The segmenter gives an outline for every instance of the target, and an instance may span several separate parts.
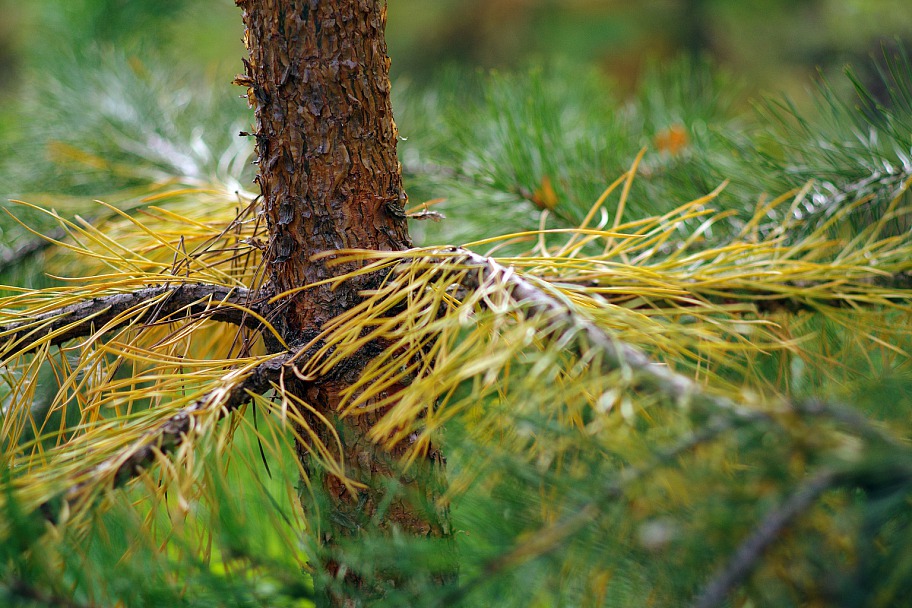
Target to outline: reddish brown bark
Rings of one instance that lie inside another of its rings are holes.
[[[382,0],[236,0],[244,12],[249,59],[238,83],[248,88],[249,101],[255,107],[258,178],[270,238],[265,257],[271,289],[279,293],[345,273],[351,268],[326,264],[332,258],[313,259],[313,255],[344,248],[399,250],[410,246],[403,206],[406,200],[396,153],[397,132],[390,105],[389,63],[384,38],[386,6]],[[373,351],[330,376],[305,385],[289,385],[297,396],[332,419],[343,440],[346,475],[363,486],[353,493],[339,479],[312,466],[306,445],[299,445],[299,456],[311,472],[317,493],[308,504],[310,532],[316,540],[317,577],[329,586],[323,601],[330,605],[359,605],[356,595],[380,595],[399,582],[399,574],[381,566],[371,581],[359,575],[359,564],[347,563],[338,547],[369,530],[398,530],[418,537],[448,537],[445,511],[436,503],[443,490],[442,460],[435,450],[404,477],[396,462],[408,446],[382,451],[366,435],[381,413],[339,419],[335,417],[341,391],[358,377],[365,363],[384,348],[376,344]],[[363,277],[332,289],[326,286],[302,291],[282,302],[272,319],[288,344],[302,344],[317,333],[322,323],[353,306],[372,277]],[[327,446],[335,442],[325,426],[314,419],[312,426]],[[387,495],[391,486],[399,489],[394,496]]]
[[[389,65],[383,33],[387,14],[384,1],[237,0],[244,11],[248,52],[247,73],[238,80],[248,86],[256,111],[256,137],[264,208],[270,235],[267,263],[276,290],[280,292],[340,274],[340,268],[327,268],[328,258],[313,263],[311,255],[351,247],[392,251],[410,246],[403,206],[405,198],[396,151],[397,132],[390,103]],[[353,282],[336,290],[325,288],[297,296],[287,317],[291,333],[318,325],[354,304],[360,285]]]

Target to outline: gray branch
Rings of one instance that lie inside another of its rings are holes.
[[[551,334],[583,333],[591,346],[598,349],[604,354],[603,365],[612,370],[625,369],[638,380],[640,386],[654,389],[682,403],[698,404],[729,413],[745,420],[773,420],[776,413],[750,409],[728,398],[713,394],[685,376],[674,372],[667,366],[654,362],[640,350],[619,340],[529,280],[493,260],[461,248],[452,248],[448,251],[461,254],[466,265],[479,271],[466,277],[460,284],[464,289],[475,288],[498,277],[507,285],[514,300],[525,305],[532,314],[540,314],[549,317]],[[822,416],[843,424],[847,429],[868,439],[897,447],[901,444],[890,432],[873,424],[851,408],[818,400],[811,400],[806,402],[791,403],[783,401],[777,411],[812,416]]]
[[[68,235],[64,229],[57,229],[47,234],[47,238],[39,238],[28,240],[21,244],[15,247],[5,247],[0,250],[0,263],[5,267],[17,264],[23,260],[48,248],[53,244],[53,240],[62,240]]]
[[[651,461],[640,467],[633,467],[620,472],[597,493],[595,497],[573,509],[569,514],[549,526],[543,528],[530,538],[517,544],[511,549],[487,561],[478,575],[442,596],[434,606],[438,607],[456,605],[469,593],[491,579],[500,572],[528,561],[545,556],[567,544],[569,538],[582,530],[605,512],[606,504],[623,498],[628,487],[697,448],[713,441],[722,435],[749,423],[749,419],[717,417],[711,420],[698,432],[670,447],[659,451]]]
[[[661,463],[740,424],[777,421],[775,414],[747,408],[725,397],[714,395],[688,378],[650,360],[645,353],[611,335],[536,284],[495,261],[460,248],[451,248],[449,252],[458,254],[465,265],[478,271],[459,281],[462,288],[476,289],[489,282],[499,281],[507,286],[513,299],[532,314],[546,317],[549,322],[548,332],[553,335],[582,334],[590,348],[597,348],[603,355],[603,365],[612,370],[624,369],[643,386],[656,390],[679,402],[700,404],[730,416],[710,424],[700,433],[656,460]],[[781,534],[782,530],[813,505],[822,493],[838,484],[850,481],[846,476],[827,471],[812,478],[762,521],[754,533],[742,543],[725,568],[714,578],[694,603],[695,608],[708,608],[719,605],[733,588],[746,578],[767,549]],[[487,566],[484,576],[513,564],[519,554],[525,559],[545,554],[555,548],[555,542],[575,533],[600,512],[600,501],[615,499],[622,494],[623,482],[610,485],[600,496],[534,539],[491,561]],[[849,410],[831,404],[815,401],[803,404],[782,403],[780,411],[793,412],[803,415],[824,416],[848,426],[866,439],[889,445],[898,445],[893,437]],[[481,577],[454,591],[446,600],[462,595],[482,581]],[[655,465],[634,472],[638,479],[653,470]]]
[[[91,298],[75,304],[47,312],[25,321],[0,327],[0,332],[7,334],[0,339],[6,342],[1,353],[27,352],[38,347],[46,336],[69,326],[50,340],[50,345],[57,345],[72,339],[89,335],[97,328],[109,323],[130,309],[150,300],[166,295],[158,303],[142,313],[142,323],[150,324],[174,320],[168,317],[179,312],[183,315],[203,315],[210,319],[242,326],[257,327],[260,321],[236,306],[254,308],[257,304],[255,293],[247,289],[203,284],[180,284],[172,286],[160,286],[143,288],[130,292]],[[125,318],[110,329],[131,322],[133,318]],[[219,303],[227,303],[233,306],[224,306]]]
[[[542,288],[508,268],[491,259],[461,248],[451,248],[449,252],[458,253],[467,266],[477,269],[477,273],[470,273],[462,282],[462,287],[477,288],[488,281],[499,280],[506,284],[514,300],[526,306],[533,315],[538,314],[548,318],[551,330],[554,334],[579,333],[584,335],[590,347],[598,349],[603,354],[603,364],[610,369],[626,371],[641,387],[654,389],[683,404],[699,404],[741,415],[753,417],[757,413],[749,411],[730,399],[710,393],[690,379],[673,371],[668,367],[650,360],[646,354],[633,346],[625,343],[588,320]]]
[[[741,544],[723,569],[716,575],[692,604],[693,608],[712,608],[723,603],[731,591],[741,583],[751,572],[767,548],[780,537],[783,530],[813,505],[822,493],[838,484],[840,480],[839,476],[829,470],[815,476],[794,493],[778,508],[769,513],[760,524],[752,535]]]

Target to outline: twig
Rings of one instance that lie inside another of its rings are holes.
[[[779,538],[783,530],[797,517],[806,512],[822,493],[840,483],[842,477],[831,471],[824,471],[811,479],[776,509],[767,515],[753,534],[741,544],[723,569],[716,574],[692,604],[693,608],[712,608],[723,603],[731,591],[749,575],[762,555],[771,544]]]
[[[163,321],[170,315],[179,311],[193,315],[200,314],[217,321],[249,326],[259,326],[258,322],[241,307],[255,306],[254,293],[247,289],[203,284],[181,284],[174,286],[162,286],[142,288],[134,291],[92,298],[55,310],[44,313],[26,321],[0,326],[0,334],[6,343],[1,352],[7,354],[14,351],[21,353],[33,350],[47,343],[42,340],[51,333],[59,332],[48,341],[53,346],[72,339],[89,335],[98,327],[108,324],[127,311],[147,301],[160,298],[151,315],[143,321],[148,324]],[[134,320],[126,317],[110,329]],[[222,302],[233,306],[221,306]]]
[[[825,416],[843,424],[867,439],[885,443],[894,447],[900,447],[900,442],[887,431],[878,427],[849,407],[818,400],[793,403],[782,401],[776,411],[767,413],[751,409],[723,396],[714,395],[685,376],[674,372],[666,366],[651,361],[646,354],[634,347],[621,341],[593,323],[528,279],[490,258],[484,257],[465,249],[453,247],[447,251],[463,255],[468,266],[479,269],[479,274],[469,275],[460,283],[463,288],[477,288],[486,282],[499,280],[507,285],[514,300],[526,304],[532,314],[548,315],[551,323],[551,332],[583,332],[589,342],[589,346],[599,349],[605,357],[603,364],[612,369],[626,369],[639,378],[641,384],[655,389],[682,403],[699,403],[745,418],[773,420],[775,414],[794,413],[804,416]]]
[[[867,304],[852,297],[854,293],[844,290],[843,296],[826,298],[803,295],[795,297],[785,293],[759,289],[750,291],[745,290],[722,297],[703,293],[695,289],[691,294],[710,304],[723,305],[745,305],[744,312],[752,312],[745,307],[749,306],[758,314],[817,312],[824,308],[839,309],[853,309]],[[869,280],[860,280],[856,283],[859,287],[864,284],[885,288],[908,291],[912,286],[912,276],[909,272],[903,271],[890,276],[874,277]],[[648,301],[630,306],[632,310],[649,310],[656,306],[669,305],[683,309],[701,306],[700,300],[669,298],[652,298]],[[623,301],[637,298],[634,285],[628,293],[612,293],[609,300],[623,305]],[[806,291],[818,286],[812,283],[803,284],[789,283],[784,285],[799,291]],[[912,291],[894,299],[908,302],[912,301]],[[572,284],[572,280],[561,279]],[[584,286],[588,283],[579,283]]]
[[[841,424],[851,432],[868,440],[884,444],[893,449],[906,450],[909,446],[902,442],[885,428],[881,427],[850,407],[817,399],[814,399],[792,405],[793,410],[802,415],[828,418]]]
[[[551,332],[582,332],[591,347],[599,349],[604,355],[603,364],[612,369],[626,369],[643,384],[682,402],[701,403],[731,416],[727,421],[717,422],[658,459],[650,466],[632,471],[630,475],[610,485],[597,498],[581,507],[578,511],[489,562],[479,577],[456,589],[445,597],[446,602],[463,596],[494,573],[508,567],[553,551],[561,543],[555,542],[573,534],[599,513],[600,501],[620,497],[623,486],[633,479],[639,479],[670,458],[717,435],[735,423],[776,422],[776,414],[752,410],[724,397],[713,395],[689,379],[651,360],[641,351],[617,339],[529,280],[492,260],[463,249],[453,248],[448,251],[462,256],[467,266],[479,270],[461,280],[461,286],[468,289],[480,287],[487,283],[499,281],[507,286],[514,300],[527,306],[530,313],[549,317]],[[761,523],[756,532],[741,545],[726,569],[717,576],[695,602],[696,608],[709,608],[722,602],[730,591],[748,575],[761,555],[793,519],[805,511],[825,491],[844,481],[844,477],[832,472],[824,472],[813,478]],[[895,439],[850,410],[831,404],[815,401],[798,404],[783,403],[778,412],[815,416],[826,416],[851,427],[867,439],[898,446]]]
[[[909,183],[912,178],[912,172],[907,168],[887,167],[882,171],[878,169],[874,170],[868,175],[862,178],[848,183],[840,184],[831,181],[819,182],[811,197],[810,206],[807,210],[809,220],[817,219],[821,223],[845,207],[846,203],[857,202],[867,196],[873,197],[864,206],[865,211],[869,213],[872,203],[896,198],[908,191]]]

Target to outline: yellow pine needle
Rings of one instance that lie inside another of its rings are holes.
[[[724,186],[663,216],[621,222],[638,160],[593,205],[579,229],[531,231],[476,241],[473,245],[495,247],[527,238],[531,251],[499,259],[514,273],[562,303],[570,314],[587,319],[720,393],[750,400],[733,375],[764,396],[781,392],[782,380],[769,380],[760,369],[765,357],[796,357],[823,365],[834,379],[851,372],[840,359],[854,345],[874,344],[888,356],[907,353],[911,345],[895,322],[911,312],[908,293],[875,282],[911,268],[912,250],[906,237],[881,237],[886,222],[908,212],[897,203],[858,239],[837,239],[830,234],[836,220],[790,242],[791,216],[810,188],[762,203],[735,238],[697,250],[714,226],[729,216],[706,207]],[[548,315],[530,315],[526,304],[511,299],[508,276],[487,276],[466,263],[459,250],[421,248],[403,252],[332,251],[333,264],[357,262],[360,268],[319,284],[333,284],[371,272],[385,273],[383,282],[353,309],[327,323],[317,339],[324,342],[309,361],[296,361],[306,378],[324,374],[374,340],[389,346],[344,394],[339,414],[386,410],[370,438],[386,445],[412,440],[411,459],[425,450],[435,430],[458,417],[478,439],[533,459],[542,458],[561,471],[575,466],[562,442],[523,436],[522,416],[541,416],[581,436],[604,436],[627,447],[634,441],[616,429],[637,421],[654,428],[678,414],[675,408],[658,408],[658,396],[624,394],[624,370],[604,370],[602,355],[569,332],[560,333]],[[92,476],[91,467],[124,458],[182,408],[206,398],[205,408],[193,413],[194,433],[144,481],[157,492],[156,478],[179,490],[179,502],[188,502],[203,468],[198,449],[211,444],[220,454],[229,449],[237,426],[263,439],[270,453],[278,453],[294,437],[308,446],[329,471],[344,478],[341,443],[328,416],[276,386],[279,402],[252,395],[258,408],[269,414],[256,432],[238,415],[236,425],[218,424],[223,396],[264,358],[231,359],[221,331],[177,312],[159,327],[137,327],[152,302],[124,314],[133,325],[104,336],[100,327],[91,338],[52,354],[48,337],[34,354],[8,353],[4,359],[13,408],[0,425],[18,445],[3,457],[27,473],[13,480],[27,504],[36,505],[78,482],[98,490],[107,478]],[[17,294],[0,300],[4,323],[23,322],[32,330],[48,322],[34,316],[80,300],[151,284],[172,284],[171,268],[190,271],[182,282],[201,278],[228,286],[255,280],[255,268],[236,268],[232,246],[255,235],[256,221],[243,220],[224,231],[191,203],[177,202],[170,209],[150,208],[141,222],[118,213],[105,239],[89,226],[68,227],[85,242],[72,251],[91,255],[115,268],[94,285]],[[79,409],[79,424],[44,430],[22,405],[33,400],[37,375],[47,362],[60,387],[51,407]],[[812,351],[817,330],[805,314],[760,313],[758,304],[779,299],[806,304],[852,338],[832,351]],[[619,185],[625,184],[611,230],[590,226]],[[226,202],[218,193],[187,189],[152,195],[147,203],[209,195]],[[88,510],[91,500],[70,504],[74,517]],[[610,247],[587,256],[586,245],[602,241]],[[598,401],[613,389],[618,394],[600,411]],[[276,295],[271,304],[315,285]],[[116,242],[125,252],[121,258],[108,251]],[[308,426],[309,420],[324,426],[328,435]],[[771,215],[786,217],[770,230]],[[129,232],[141,232],[141,238],[120,239]],[[479,287],[459,290],[458,285],[475,282]],[[333,438],[329,446],[319,441],[319,434]],[[18,444],[28,431],[38,437]]]
[[[581,229],[586,229],[596,214],[613,191],[628,178],[629,172],[618,178],[603,191],[587,214],[584,218],[580,226]],[[563,255],[573,246],[575,239],[571,238],[565,246],[556,254],[559,256]]]
[[[30,233],[62,249],[67,249],[80,256],[111,264],[118,264],[129,267],[138,272],[143,265],[155,265],[148,260],[142,258],[136,259],[129,259],[103,246],[103,248],[109,251],[110,255],[105,255],[48,236],[34,230],[7,210],[13,220]],[[24,205],[43,212],[59,221],[64,228],[69,230],[74,229],[80,233],[79,229],[75,224],[41,208],[21,201],[11,200],[11,202]]]
[[[174,199],[186,195],[190,195],[197,196],[207,194],[219,195],[223,194],[220,190],[213,188],[180,188],[175,190],[171,190],[142,197],[141,201],[144,203],[158,202],[163,200]]]

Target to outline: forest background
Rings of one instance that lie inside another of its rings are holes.
[[[872,54],[879,54],[881,42],[912,37],[912,17],[901,0],[842,1],[830,0],[750,0],[738,3],[718,0],[651,0],[635,3],[606,0],[399,0],[389,4],[388,42],[392,63],[392,79],[432,83],[434,75],[455,65],[465,69],[513,69],[558,59],[595,66],[609,74],[621,93],[631,92],[649,63],[686,54],[706,57],[740,77],[747,95],[788,93],[800,104],[806,97],[809,79],[821,69],[830,75],[850,62],[864,71]],[[0,95],[4,100],[0,121],[6,139],[13,133],[10,113],[28,80],[67,69],[67,61],[96,46],[112,46],[127,52],[156,48],[193,66],[204,67],[214,81],[234,77],[237,59],[245,52],[238,33],[236,7],[228,0],[205,2],[190,0],[39,0],[32,2],[0,1],[5,19],[0,24]]]

